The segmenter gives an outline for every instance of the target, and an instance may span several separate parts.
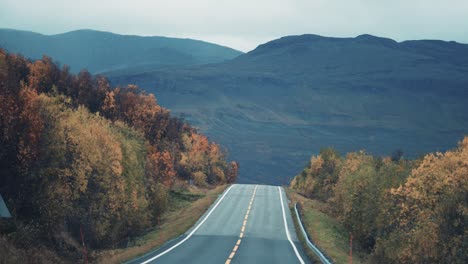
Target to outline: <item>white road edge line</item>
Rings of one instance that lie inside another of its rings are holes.
[[[223,195],[213,207],[210,211],[200,223],[182,240],[173,246],[161,253],[145,261],[140,263],[141,264],[146,264],[166,254],[174,249],[183,243],[191,237],[203,224],[224,198],[234,185],[231,185],[225,192]]]
[[[282,188],[278,186],[279,195],[280,197],[281,205],[283,216],[284,224],[287,236],[288,239],[297,257],[301,264],[303,264],[305,263],[301,256],[300,255],[295,245],[292,241],[290,235],[287,225],[286,215],[285,212],[282,195],[281,189]]]

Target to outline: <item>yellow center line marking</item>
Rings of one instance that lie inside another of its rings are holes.
[[[242,237],[243,238],[247,222],[248,217],[255,197],[256,191],[258,186],[255,186],[251,199],[249,203],[248,209],[246,213],[238,240],[231,253],[225,263],[226,264],[230,264],[237,251],[239,248],[241,241]]]

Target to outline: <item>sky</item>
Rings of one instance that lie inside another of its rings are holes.
[[[33,31],[45,34],[57,34],[79,29],[93,29],[123,34],[176,37],[198,39],[231,47],[246,52],[265,42],[287,35],[295,35],[308,33],[336,37],[352,37],[362,34],[370,34],[394,39],[398,41],[418,39],[433,39],[452,40],[468,44],[468,0],[279,0],[72,0],[0,0],[0,28],[9,28]]]

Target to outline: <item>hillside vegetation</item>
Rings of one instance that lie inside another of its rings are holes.
[[[332,148],[323,149],[318,156],[312,156],[309,165],[291,181],[291,188],[308,197],[325,203],[323,211],[337,219],[353,236],[359,250],[370,253],[369,263],[466,263],[468,256],[466,252],[468,229],[467,223],[468,215],[468,136],[459,143],[458,148],[442,153],[428,154],[417,160],[402,159],[401,152],[395,152],[391,157],[381,158],[370,155],[362,151],[349,153],[343,158]]]
[[[312,35],[282,37],[261,45],[254,50],[223,63],[178,69],[146,71],[137,73],[113,72],[106,73],[112,82],[118,84],[136,83],[143,88],[157,93],[161,104],[173,110],[175,114],[183,114],[190,122],[212,138],[228,147],[233,158],[242,163],[239,180],[243,182],[286,183],[285,175],[294,175],[302,169],[303,163],[312,153],[319,153],[318,145],[333,146],[342,153],[365,149],[376,155],[383,155],[401,147],[408,156],[413,158],[430,152],[446,150],[455,147],[455,142],[468,132],[468,45],[454,42],[427,40],[398,42],[388,39],[367,35],[350,38],[335,38]]]
[[[81,235],[85,238],[86,247],[92,250],[119,246],[131,237],[159,224],[159,218],[166,209],[170,195],[175,191],[186,189],[190,181],[199,186],[211,186],[235,182],[238,166],[236,162],[227,162],[225,151],[182,120],[171,116],[169,111],[157,104],[155,96],[144,92],[134,85],[112,88],[105,78],[82,71],[77,75],[70,74],[66,66],[61,69],[48,57],[31,62],[18,55],[11,55],[0,49],[0,191],[13,215],[13,219],[0,220],[0,240],[9,246],[1,247],[3,257],[10,254],[26,256],[28,260],[21,259],[17,262],[53,262],[81,258]],[[48,248],[50,256],[41,253]]]

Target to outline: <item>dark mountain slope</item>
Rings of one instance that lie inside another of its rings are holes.
[[[423,153],[455,147],[454,143],[468,133],[468,45],[453,42],[435,41],[407,41],[399,43],[392,40],[363,34],[355,38],[331,38],[312,35],[286,37],[260,45],[257,49],[224,63],[174,70],[162,70],[136,74],[108,73],[114,83],[135,83],[157,94],[161,103],[178,113],[182,113],[211,137],[229,147],[234,159],[239,160],[241,165],[241,181],[279,183],[285,177],[297,174],[312,151],[318,152],[321,147],[332,146],[343,152],[366,149],[375,154],[389,154],[400,147],[409,156],[417,156]]]
[[[0,46],[10,52],[20,53],[27,57],[35,59],[40,58],[45,54],[52,57],[62,63],[70,65],[74,73],[85,67],[93,73],[122,69],[138,72],[145,70],[152,70],[164,66],[184,66],[220,62],[236,57],[243,53],[229,48],[197,40],[160,37],[146,37],[126,35],[120,35],[107,32],[88,30],[79,30],[57,35],[46,35],[25,31],[6,29],[0,29]]]

